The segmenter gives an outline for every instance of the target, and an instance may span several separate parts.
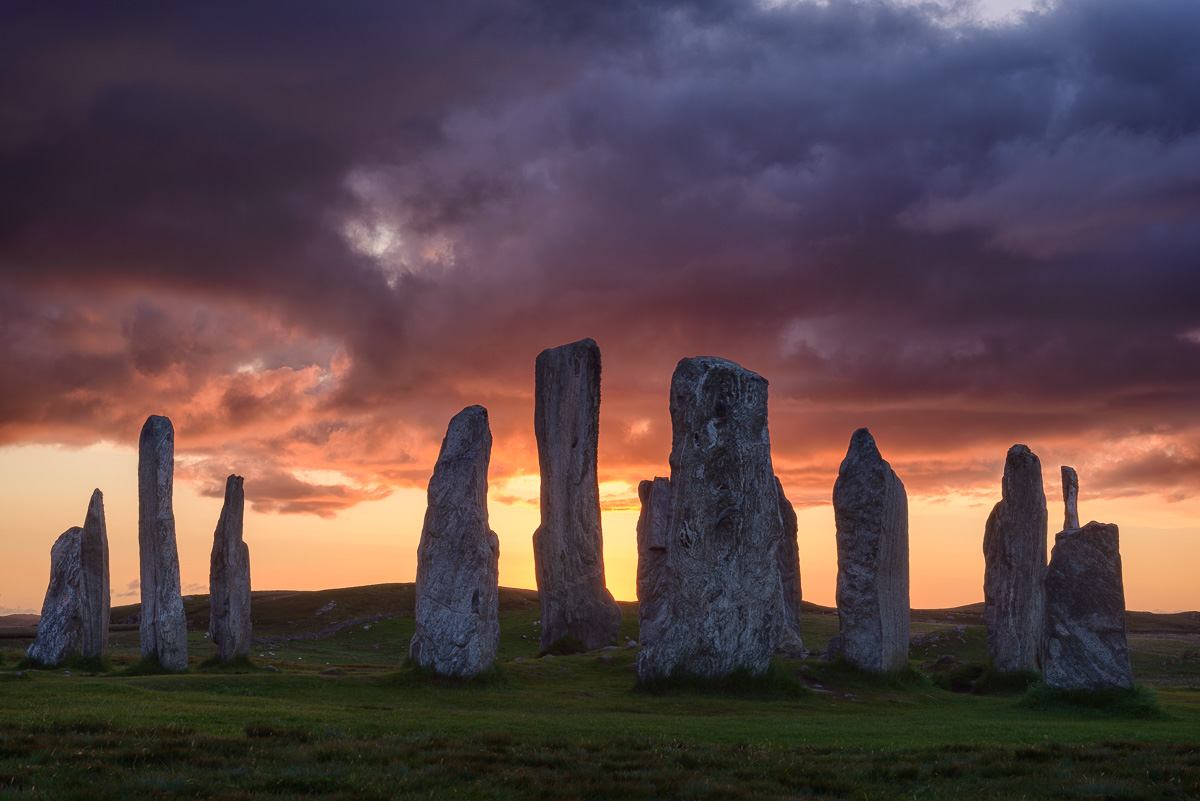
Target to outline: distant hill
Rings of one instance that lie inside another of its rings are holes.
[[[390,583],[311,591],[273,590],[252,592],[252,614],[256,635],[321,631],[350,621],[397,616],[413,616],[416,586],[412,583]],[[1200,611],[1167,614],[1131,611],[1125,616],[1129,633],[1154,633],[1171,634],[1200,633]],[[959,625],[982,625],[984,604],[980,602],[946,609],[913,609],[911,615],[913,622],[948,623]],[[538,608],[537,590],[501,587],[499,594],[500,611],[531,610]],[[208,595],[185,596],[185,613],[191,630],[206,630],[209,622]],[[136,628],[141,604],[129,604],[111,608],[111,621],[116,630]],[[22,629],[36,626],[39,615],[0,615],[0,629]],[[835,615],[837,609],[804,601],[801,609],[805,614]],[[618,602],[628,612],[637,608],[636,602]]]

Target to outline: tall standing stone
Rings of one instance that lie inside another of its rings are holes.
[[[1117,525],[1091,522],[1084,527],[1058,532],[1045,577],[1045,621],[1042,657],[1043,678],[1047,685],[1069,689],[1133,688],[1133,680],[1127,644],[1122,569],[1119,547],[1119,534]]]
[[[896,672],[907,667],[910,623],[908,521],[907,499],[903,484],[880,454],[867,428],[861,428],[854,432],[834,486],[833,497],[838,555],[837,600],[842,652],[847,663],[872,672]]]
[[[779,509],[783,530],[783,535],[777,550],[777,560],[780,584],[782,616],[780,630],[777,636],[776,651],[782,656],[800,658],[806,654],[801,638],[801,608],[802,594],[798,544],[798,521],[793,506],[785,496],[781,482],[776,477],[775,481],[779,502]]]
[[[655,639],[665,623],[665,595],[668,590],[667,569],[667,553],[670,517],[670,478],[656,477],[651,481],[642,481],[639,485],[639,497],[641,501],[641,511],[636,529],[638,553],[637,578],[637,594],[639,606],[639,640],[643,646]]]
[[[1078,477],[1074,468],[1065,465],[1061,467],[1062,484],[1065,513],[1063,530],[1072,530],[1080,528],[1078,512]]]
[[[410,643],[409,655],[418,665],[442,675],[470,677],[493,668],[499,639],[498,608],[498,537],[489,527],[487,504],[487,477],[492,441],[486,408],[470,405],[450,420],[428,489],[428,504],[418,550],[415,611],[416,631]]]
[[[182,599],[172,499],[174,431],[170,419],[152,414],[143,426],[139,443],[139,538],[141,605],[140,638],[143,659],[157,659],[164,669],[181,672],[187,668],[186,621]]]
[[[767,421],[767,380],[723,358],[694,358],[680,361],[672,378],[670,407],[673,427],[667,555],[667,593],[663,627],[638,654],[637,674],[644,681],[678,672],[714,678],[745,668],[756,674],[766,669],[773,654],[782,614],[777,548],[783,535],[779,498],[772,468]]]
[[[110,619],[110,592],[109,551],[103,503],[103,495],[99,489],[95,489],[91,497],[80,537],[80,567],[79,594],[81,606],[81,655],[86,659],[102,657],[107,653]]]
[[[210,562],[210,636],[218,650],[218,659],[225,661],[248,656],[252,645],[251,599],[251,583],[248,547],[243,539],[244,499],[244,478],[231,474],[227,479],[223,506],[215,532]]]
[[[72,654],[79,652],[83,625],[80,598],[80,540],[84,529],[73,527],[63,533],[52,546],[50,579],[42,607],[36,636],[26,653],[26,657],[49,667],[60,664]]]
[[[988,650],[992,656],[994,669],[1001,673],[1036,671],[1040,668],[1040,646],[1045,602],[1043,579],[1046,567],[1047,533],[1047,509],[1039,458],[1024,445],[1016,444],[1008,450],[1002,484],[1002,500],[996,504],[986,523],[983,544],[985,560],[984,592],[985,598],[984,617]]]
[[[541,648],[546,649],[565,636],[579,640],[589,651],[616,641],[622,614],[605,583],[597,469],[601,361],[599,348],[592,339],[542,351],[536,359],[535,428],[541,475],[541,524],[532,537],[541,614]]]

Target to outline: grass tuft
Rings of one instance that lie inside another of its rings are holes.
[[[839,658],[831,662],[820,662],[806,665],[805,671],[819,680],[837,686],[893,692],[911,692],[927,690],[931,687],[932,683],[929,677],[919,672],[910,665],[899,671],[883,673],[877,673],[859,668]]]
[[[381,684],[397,688],[414,687],[431,687],[494,689],[509,687],[508,675],[497,665],[490,670],[471,677],[459,677],[440,674],[409,659],[401,670],[395,673],[382,677]]]
[[[241,656],[228,660],[221,660],[216,655],[207,659],[199,665],[198,670],[204,673],[239,674],[259,671],[259,667],[246,656]]]
[[[1133,689],[1109,688],[1091,690],[1083,689],[1063,689],[1039,683],[1029,688],[1021,702],[1026,707],[1041,711],[1088,711],[1111,717],[1146,719],[1162,719],[1165,715],[1153,690],[1142,685],[1136,685]]]
[[[766,700],[799,698],[809,692],[795,674],[770,665],[764,672],[756,673],[746,667],[740,668],[725,676],[716,678],[700,675],[677,669],[666,676],[636,681],[635,690],[653,695],[682,694],[723,695]]]
[[[162,665],[158,657],[151,657],[142,659],[130,665],[120,672],[120,676],[128,677],[137,676],[168,675],[174,674],[177,672],[169,670]]]
[[[1025,693],[1041,682],[1043,676],[1037,671],[1018,671],[1006,673],[995,671],[990,665],[983,672],[979,679],[975,681],[973,691],[977,694],[1014,694]]]
[[[588,650],[582,641],[578,638],[571,635],[566,635],[556,640],[547,647],[539,652],[539,656],[544,656],[548,654],[559,656],[584,653]]]

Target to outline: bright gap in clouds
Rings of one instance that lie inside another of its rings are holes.
[[[1031,11],[1048,6],[1047,0],[891,0],[895,5],[918,6],[935,5],[948,12],[956,12],[969,19],[976,18],[983,22],[992,23],[1015,20],[1018,13]],[[772,8],[799,3],[811,3],[815,5],[829,5],[830,0],[760,0],[761,7]]]

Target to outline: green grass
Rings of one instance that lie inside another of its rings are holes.
[[[1091,690],[1058,688],[1039,683],[1029,688],[1021,702],[1034,710],[1077,713],[1081,712],[1121,718],[1158,719],[1165,717],[1165,713],[1158,701],[1157,694],[1150,688],[1138,685],[1131,689],[1113,688]]]
[[[478,798],[482,799],[661,798],[775,799],[780,798],[1181,798],[1200,797],[1200,664],[1186,652],[1200,649],[1194,631],[1144,632],[1146,652],[1130,637],[1135,676],[1158,686],[1123,697],[1090,694],[1084,698],[996,683],[987,675],[981,628],[967,612],[957,619],[915,621],[913,634],[930,635],[904,673],[881,677],[819,660],[775,660],[767,677],[737,676],[726,685],[637,687],[635,648],[538,658],[537,599],[524,591],[503,591],[498,671],[468,682],[437,677],[404,665],[412,626],[409,584],[367,588],[255,596],[256,636],[319,633],[349,620],[385,613],[388,619],[348,626],[322,637],[257,643],[251,661],[232,667],[210,663],[216,649],[199,628],[188,634],[192,669],[180,675],[142,671],[136,627],[118,627],[112,634],[111,673],[13,670],[27,642],[11,641],[0,674],[0,798],[155,798],[169,796],[263,799]],[[922,666],[941,659],[954,670],[969,666],[991,690],[987,695],[954,693],[936,686]],[[811,609],[803,618],[806,646],[820,650],[837,628],[837,617]],[[624,604],[620,643],[636,636],[636,607]],[[206,598],[188,600],[189,619],[204,620]]]
[[[740,668],[725,676],[714,678],[677,670],[666,676],[637,681],[634,687],[637,691],[655,696],[688,694],[708,697],[715,696],[727,696],[758,699],[797,699],[809,692],[795,672],[773,664],[764,671],[755,674],[748,668]]]

